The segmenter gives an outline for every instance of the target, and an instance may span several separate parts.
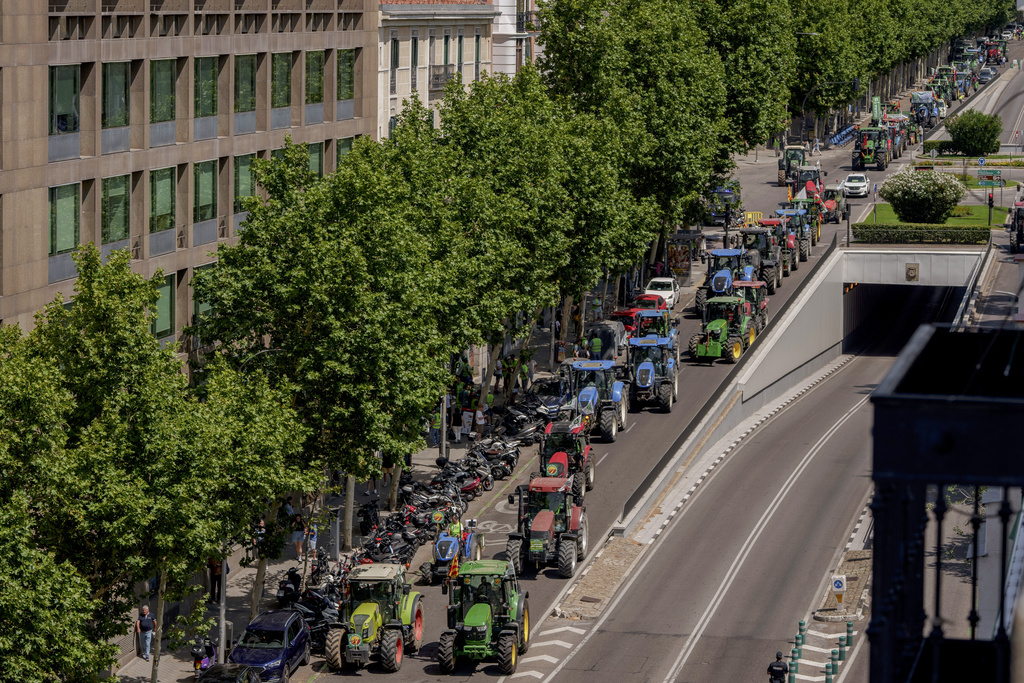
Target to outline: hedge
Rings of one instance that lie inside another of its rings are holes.
[[[979,244],[988,242],[991,228],[987,226],[962,226],[952,227],[942,224],[890,223],[858,223],[851,226],[852,236],[856,241],[874,244],[939,243],[954,244]]]
[[[939,154],[957,154],[958,150],[950,140],[924,140],[921,155],[929,155],[932,150],[934,150]]]

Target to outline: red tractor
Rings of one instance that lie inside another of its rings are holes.
[[[575,573],[578,562],[584,560],[588,549],[587,526],[585,507],[578,505],[572,492],[574,476],[567,477],[547,477],[535,478],[527,485],[521,485],[507,498],[510,505],[518,504],[517,531],[509,534],[506,549],[507,558],[512,564],[518,577],[527,562],[533,562],[538,569],[541,565],[557,564],[559,575],[570,579]]]
[[[547,425],[539,454],[539,461],[541,472],[532,474],[531,479],[542,477],[568,477],[573,474],[572,494],[577,502],[583,502],[585,491],[593,489],[596,466],[583,420],[579,420],[554,422]]]

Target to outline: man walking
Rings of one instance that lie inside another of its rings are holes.
[[[142,650],[142,655],[145,661],[149,661],[153,633],[155,628],[155,617],[149,611],[149,607],[144,605],[136,624],[136,631],[139,636]]]
[[[602,342],[600,336],[594,333],[591,333],[590,346],[590,360],[601,360],[602,350]]]
[[[815,152],[818,156],[822,155],[820,148],[820,142],[817,136],[814,139],[814,143],[812,151],[812,157]]]
[[[770,678],[771,683],[785,683],[786,676],[788,673],[788,665],[782,661],[783,654],[780,650],[776,655],[776,661],[769,664],[767,671]]]

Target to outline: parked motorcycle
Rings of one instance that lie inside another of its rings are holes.
[[[302,578],[298,567],[292,567],[288,571],[284,580],[280,581],[276,596],[280,607],[285,608],[296,602],[299,597],[299,591],[301,584]]]
[[[199,678],[206,670],[216,663],[216,650],[212,641],[207,637],[202,639],[197,639],[191,650],[195,678]]]

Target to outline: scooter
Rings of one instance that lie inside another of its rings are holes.
[[[216,662],[216,649],[212,642],[208,637],[201,640],[198,639],[191,649],[191,654],[193,659],[194,673],[195,678],[199,678],[202,674]]]
[[[293,567],[288,570],[286,579],[279,582],[279,587],[276,596],[281,607],[287,607],[296,602],[299,598],[299,588],[301,584],[301,576],[297,567]]]

